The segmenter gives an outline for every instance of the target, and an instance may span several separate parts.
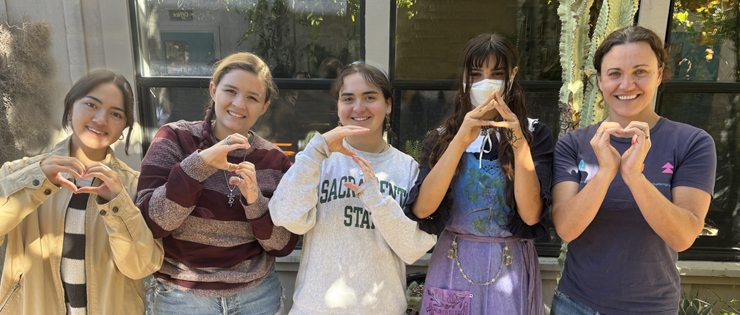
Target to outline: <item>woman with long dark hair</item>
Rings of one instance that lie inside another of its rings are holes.
[[[421,228],[430,233],[441,234],[430,261],[421,313],[437,314],[443,310],[455,309],[467,314],[542,314],[541,283],[537,256],[532,240],[548,233],[540,220],[547,213],[550,197],[549,191],[552,157],[552,143],[550,131],[546,126],[528,117],[522,88],[515,80],[518,58],[513,43],[498,34],[482,34],[470,40],[464,48],[463,71],[450,113],[440,127],[430,133],[422,148],[420,174],[406,206],[407,215],[421,223]]]

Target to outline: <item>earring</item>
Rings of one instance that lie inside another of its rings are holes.
[[[338,120],[337,125],[339,127],[343,126],[343,123],[342,125],[341,120]]]
[[[391,131],[391,128],[390,119],[389,115],[386,115],[385,118],[385,131]]]
[[[124,136],[122,133],[118,140],[124,140]]]

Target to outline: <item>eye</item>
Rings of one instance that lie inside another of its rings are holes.
[[[639,75],[647,74],[648,72],[647,70],[643,69],[639,69],[634,72]]]
[[[478,72],[474,72],[469,75],[472,77],[479,77],[481,74]]]
[[[95,104],[88,102],[89,103],[85,103],[85,106],[92,108],[96,108],[97,106]]]
[[[121,116],[121,114],[117,112],[113,112],[112,115],[114,117],[118,119],[120,119],[124,118],[122,114]]]
[[[353,100],[353,98],[351,97],[346,97],[342,99],[343,102],[348,103],[352,102]]]
[[[223,91],[225,91],[225,92],[235,95],[236,93],[236,91],[232,89],[227,89]]]
[[[366,97],[366,100],[371,101],[377,100],[376,99],[376,97],[371,95],[370,95]]]
[[[494,77],[500,77],[505,76],[505,75],[504,71],[495,71],[493,74]]]
[[[609,78],[610,77],[614,77],[615,78],[620,76],[621,74],[618,72],[610,72],[612,73],[608,73]]]
[[[258,101],[254,96],[249,96],[246,98],[255,102],[259,102]]]

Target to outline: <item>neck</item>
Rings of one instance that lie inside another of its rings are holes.
[[[85,147],[79,145],[79,138],[73,136],[70,142],[69,148],[70,156],[76,158],[86,166],[89,166],[96,163],[103,161],[106,157],[108,148],[98,150],[92,149]]]
[[[613,112],[610,112],[610,114],[605,120],[605,121],[618,123],[623,128],[628,126],[630,122],[634,121],[638,121],[648,123],[650,129],[656,125],[660,118],[658,114],[651,110],[639,114],[632,117],[624,117],[617,115]]]
[[[221,128],[216,119],[214,121],[211,126],[212,128],[213,136],[218,140],[222,140],[226,138],[228,136],[232,134],[228,131]],[[249,133],[247,130],[245,133],[239,133],[248,138],[249,137]]]
[[[349,136],[345,138],[350,145],[358,150],[370,153],[380,153],[384,151],[386,147],[386,143],[382,136],[382,129],[376,133],[372,133]]]

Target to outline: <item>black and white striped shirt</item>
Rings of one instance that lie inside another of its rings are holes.
[[[72,315],[87,314],[86,270],[85,267],[85,245],[86,241],[85,230],[85,222],[86,208],[90,194],[73,194],[68,205],[65,220],[64,236],[61,267],[61,276],[64,289],[65,300],[67,307],[67,314]],[[79,187],[91,186],[94,178],[83,178],[81,179],[75,179],[75,184]]]

